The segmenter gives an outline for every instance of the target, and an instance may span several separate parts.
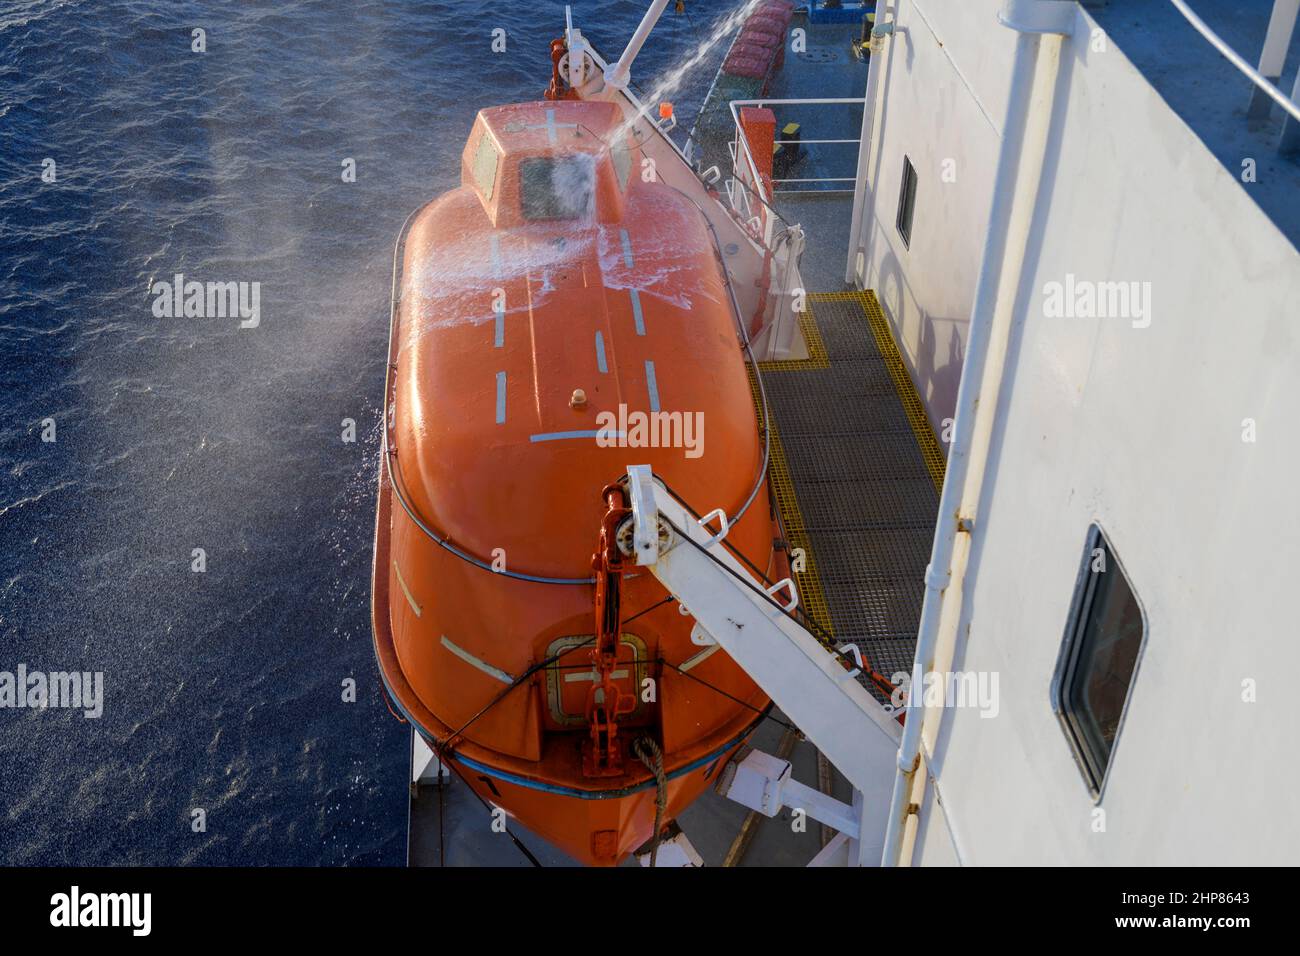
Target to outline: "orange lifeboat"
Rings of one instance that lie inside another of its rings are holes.
[[[562,100],[492,108],[479,113],[462,156],[462,184],[414,213],[397,254],[373,577],[373,626],[378,665],[393,703],[436,751],[482,798],[582,862],[610,866],[649,842],[711,782],[761,718],[769,700],[724,652],[691,642],[692,621],[646,568],[620,564],[611,540],[624,503],[618,483],[630,464],[649,464],[685,502],[738,516],[727,542],[768,577],[783,575],[763,468],[763,448],[726,280],[710,227],[696,203],[652,175],[612,102]]]

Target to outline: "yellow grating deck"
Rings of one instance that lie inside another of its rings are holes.
[[[836,643],[856,643],[871,666],[886,676],[910,669],[923,596],[923,580],[936,518],[944,466],[942,453],[875,297],[871,292],[813,294],[800,322],[811,354],[807,360],[761,363],[772,419],[771,485],[790,546],[804,550],[807,567],[796,576],[803,605],[814,621],[834,635]]]

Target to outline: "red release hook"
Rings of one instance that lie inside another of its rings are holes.
[[[601,524],[597,548],[592,560],[596,583],[594,606],[596,641],[591,653],[594,672],[593,684],[587,695],[586,710],[591,736],[583,745],[583,775],[597,777],[618,776],[623,773],[623,748],[618,736],[617,718],[635,710],[636,695],[623,692],[613,680],[621,638],[621,582],[624,571],[623,557],[616,540],[618,525],[632,513],[621,485],[611,484],[601,490],[607,509]]]

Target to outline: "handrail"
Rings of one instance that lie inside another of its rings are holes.
[[[866,97],[852,98],[773,98],[729,101],[729,106],[737,134],[736,139],[742,144],[750,173],[754,178],[756,183],[761,181],[758,176],[757,167],[747,138],[743,133],[737,108],[750,107],[762,107],[769,104],[790,105],[849,105],[866,106]],[[821,178],[775,179],[771,182],[855,182],[857,177],[843,177],[839,178],[821,177]],[[801,140],[803,144],[837,144],[860,143],[860,138],[851,139]],[[794,142],[786,140],[775,140],[774,142]]]
[[[772,204],[772,202],[762,196],[760,192],[748,183],[732,175],[729,182],[734,183],[747,192],[747,199],[751,196],[756,201],[763,206],[766,213],[788,230],[791,224]],[[733,144],[728,143],[728,150],[732,157],[733,167],[736,161]],[[757,173],[751,169],[752,174],[757,182]]]
[[[1169,0],[1173,5],[1195,29],[1231,63],[1262,91],[1276,102],[1293,118],[1300,122],[1300,106],[1251,66],[1186,5],[1185,0]]]

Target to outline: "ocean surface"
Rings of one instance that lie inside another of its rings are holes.
[[[369,583],[393,242],[407,212],[459,181],[459,155],[478,108],[539,97],[550,77],[549,42],[563,31],[564,5],[557,2],[164,2],[160,0],[7,0],[0,8],[0,670],[103,672],[103,717],[62,709],[0,708],[0,864],[403,864],[406,848],[408,733],[387,711],[373,660],[369,622]],[[185,281],[259,283],[259,325],[241,329],[239,317],[157,317],[153,283]],[[667,13],[633,71],[639,87],[651,88],[740,0],[688,0],[687,15]],[[604,54],[616,56],[647,6],[638,0],[577,0],[574,20]],[[721,47],[704,59],[674,95],[685,130],[716,69]],[[492,51],[495,29],[505,30],[506,52]],[[344,442],[344,419],[355,421],[356,442]],[[195,28],[203,29],[206,52],[193,51]],[[355,161],[355,182],[343,181],[347,159]],[[192,570],[201,548],[207,570]]]

